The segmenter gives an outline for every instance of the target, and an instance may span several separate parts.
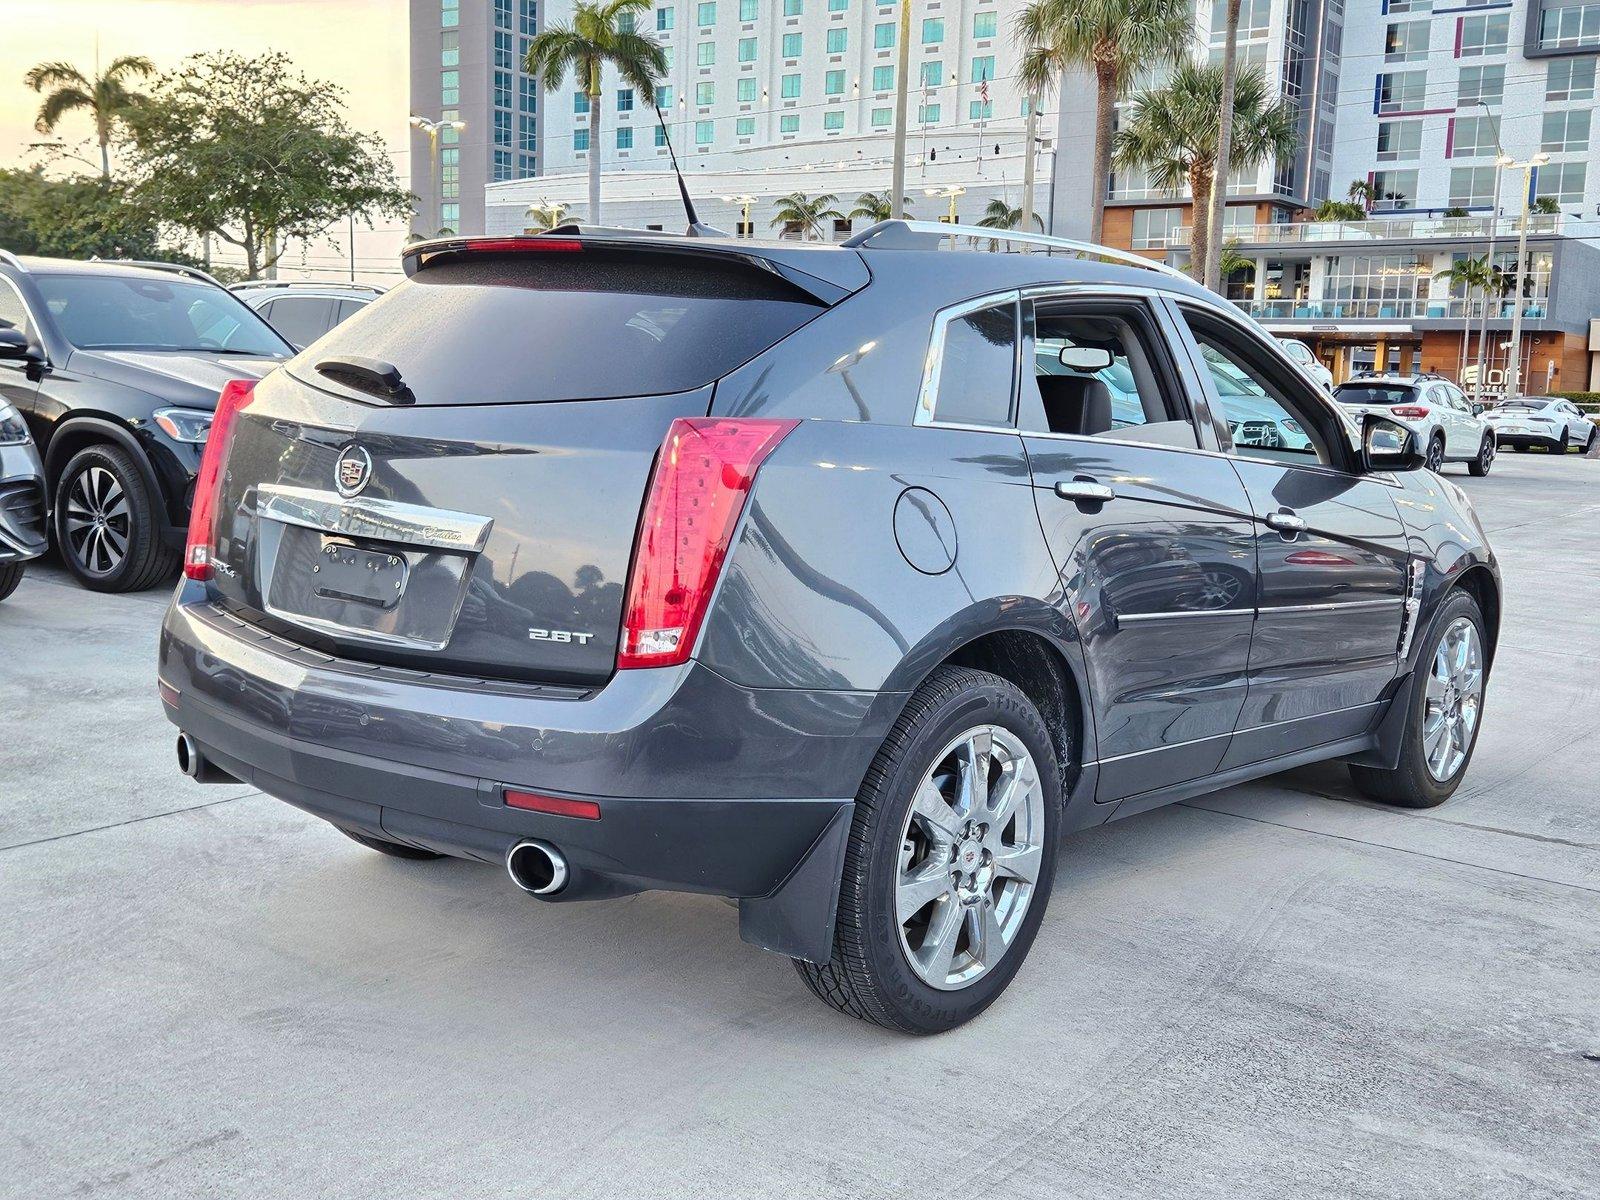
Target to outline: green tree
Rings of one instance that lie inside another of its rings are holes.
[[[144,79],[155,71],[150,59],[139,56],[120,56],[91,79],[70,63],[60,61],[37,64],[25,74],[25,85],[45,97],[35,120],[35,129],[44,134],[52,133],[67,114],[84,109],[92,116],[101,159],[102,179],[111,178],[109,148],[115,126],[137,108],[144,98],[130,86],[134,78]]]
[[[190,257],[162,242],[159,223],[152,214],[129,198],[126,186],[84,174],[67,180],[45,177],[42,168],[0,170],[0,245],[15,253],[79,259],[97,256],[105,258],[149,258],[193,262]]]
[[[1375,184],[1371,179],[1357,179],[1351,181],[1347,190],[1347,201],[1360,205],[1364,215],[1370,213],[1375,202],[1380,198]]]
[[[666,52],[655,41],[634,31],[637,20],[653,11],[653,0],[578,0],[571,23],[552,25],[533,37],[525,56],[525,70],[542,78],[548,91],[561,88],[570,73],[587,97],[589,133],[588,168],[588,218],[595,224],[601,223],[601,130],[602,70],[608,66],[614,69],[646,105],[654,105],[657,81],[667,73]]]
[[[1234,239],[1225,243],[1219,255],[1219,283],[1225,283],[1238,273],[1248,271],[1253,279],[1257,264],[1254,259],[1240,252],[1238,239]]]
[[[133,137],[134,198],[161,220],[199,235],[208,233],[243,250],[251,279],[274,266],[288,238],[311,239],[354,214],[371,226],[375,216],[406,218],[415,199],[396,183],[392,163],[376,137],[352,130],[342,117],[342,88],[298,74],[283,53],[269,53],[251,59],[224,52],[196,55],[158,81],[149,98],[127,117]]]
[[[824,221],[845,219],[835,207],[837,196],[830,194],[811,197],[800,191],[778,198],[776,214],[770,223],[771,227],[798,232],[803,240],[824,240]]]
[[[848,218],[852,220],[859,218],[870,220],[875,223],[891,219],[892,215],[891,193],[889,191],[879,192],[866,191],[858,195],[855,207],[848,213]],[[911,215],[912,202],[910,197],[903,197],[903,210],[908,219]]]
[[[1344,221],[1349,222],[1365,220],[1369,214],[1361,204],[1350,201],[1331,199],[1323,200],[1315,212],[1316,219],[1322,221]]]
[[[1225,179],[1229,171],[1253,167],[1269,159],[1291,157],[1298,145],[1297,113],[1291,101],[1275,99],[1259,68],[1240,73],[1234,93],[1231,162],[1221,170],[1217,159],[1222,73],[1220,64],[1200,64],[1186,60],[1179,64],[1167,86],[1139,93],[1132,102],[1131,113],[1116,139],[1116,161],[1145,169],[1153,187],[1174,191],[1187,183],[1192,198],[1190,232],[1191,273],[1197,276],[1208,259],[1208,227],[1204,217],[1204,201],[1215,178]]]
[[[531,205],[526,209],[524,232],[535,233],[544,232],[574,220],[570,213],[570,207],[563,203],[545,201]]]
[[[1499,272],[1491,266],[1487,255],[1475,257],[1465,257],[1454,260],[1447,270],[1436,272],[1434,278],[1448,281],[1453,289],[1461,288],[1465,302],[1462,338],[1461,361],[1465,362],[1467,352],[1468,336],[1472,323],[1474,292],[1478,294],[1481,301],[1486,303],[1490,292],[1500,287]]]
[[[1116,105],[1140,73],[1180,60],[1193,39],[1192,13],[1188,0],[1033,0],[1016,19],[1014,35],[1021,56],[1020,75],[1022,86],[1036,106],[1040,94],[1054,89],[1065,69],[1079,66],[1093,71],[1096,89],[1095,139],[1092,172],[1091,241],[1103,241],[1103,218],[1112,164]]]
[[[1021,207],[1012,207],[1002,198],[997,197],[991,199],[985,208],[984,215],[977,223],[980,227],[1004,230],[1015,230],[1022,223],[1023,211]],[[1033,223],[1042,233],[1044,226],[1040,216],[1033,214]]]

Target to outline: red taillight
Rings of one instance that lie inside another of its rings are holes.
[[[205,581],[212,578],[211,554],[216,511],[221,489],[223,470],[229,446],[234,418],[252,399],[255,380],[233,380],[226,384],[220,393],[196,478],[184,560],[184,573],[188,578]]]
[[[582,252],[583,242],[573,239],[564,239],[538,235],[524,238],[508,238],[475,240],[466,243],[463,248],[470,253],[512,252]]]
[[[533,793],[508,789],[504,793],[504,802],[509,807],[550,814],[599,821],[601,815],[600,806],[594,802],[545,796]]]
[[[619,669],[677,665],[688,660],[737,522],[760,464],[799,421],[766,419],[680,418],[672,422],[656,462],[635,549],[617,663]]]
[[[1430,410],[1424,406],[1399,406],[1391,410],[1394,415],[1406,419],[1419,419],[1427,417]]]

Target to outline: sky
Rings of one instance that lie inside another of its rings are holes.
[[[221,49],[249,55],[275,50],[286,52],[305,75],[344,87],[347,119],[355,129],[379,135],[392,151],[400,184],[407,185],[408,48],[406,0],[0,0],[0,108],[0,167],[26,165],[37,160],[27,146],[43,137],[32,129],[40,98],[22,83],[27,69],[42,61],[67,60],[90,75],[98,54],[102,63],[124,54],[146,55],[161,69],[173,67],[190,54]],[[394,268],[405,231],[395,224],[371,233],[358,226],[356,241],[358,273],[382,283],[383,277],[369,272]],[[343,248],[322,243],[292,248],[280,266],[280,275],[333,278],[344,265]],[[69,144],[92,137],[90,118],[73,114],[57,130]],[[90,141],[83,153],[92,160],[98,155]]]

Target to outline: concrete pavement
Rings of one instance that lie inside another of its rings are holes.
[[[154,645],[164,592],[112,599],[77,590],[57,568],[36,569],[0,611],[0,1197],[461,1197],[545,1194],[572,1197],[1593,1197],[1600,1177],[1600,805],[1592,766],[1600,750],[1600,462],[1508,453],[1482,481],[1448,469],[1480,506],[1506,573],[1506,620],[1476,759],[1462,791],[1442,809],[1412,814],[1356,801],[1341,768],[1315,767],[1144,815],[1070,839],[1041,936],[1011,991],[977,1023],[937,1039],[907,1040],[838,1016],[812,1001],[786,962],[738,942],[735,910],[713,899],[662,894],[584,905],[539,906],[487,867],[388,861],[249,787],[197,787],[178,775],[154,688]]]

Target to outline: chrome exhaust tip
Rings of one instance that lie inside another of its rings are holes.
[[[506,869],[513,883],[523,891],[539,897],[551,896],[561,891],[567,884],[569,876],[566,860],[559,850],[543,841],[528,839],[514,844],[506,853]]]
[[[198,746],[189,734],[180,732],[177,738],[176,749],[178,764],[183,773],[193,779],[199,779],[204,761]]]

